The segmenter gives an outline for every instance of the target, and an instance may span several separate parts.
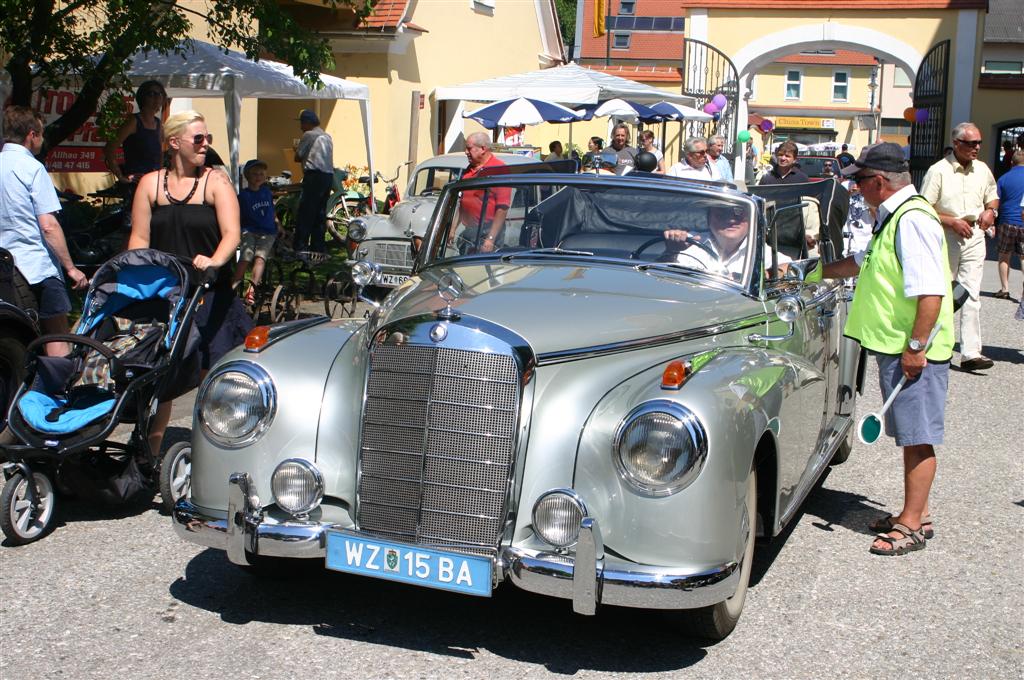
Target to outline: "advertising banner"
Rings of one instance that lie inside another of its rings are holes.
[[[59,145],[49,151],[45,163],[47,170],[51,172],[108,172],[103,156],[103,150],[106,142],[101,136],[94,112],[81,127]],[[34,96],[33,106],[41,112],[47,125],[55,121],[68,110],[75,101],[76,93],[66,89],[41,89]],[[126,98],[125,103],[126,113],[134,110],[134,103],[131,98]],[[122,150],[118,149],[116,153],[117,162],[123,162]]]

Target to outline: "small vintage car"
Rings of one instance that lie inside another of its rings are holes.
[[[852,443],[860,348],[841,336],[847,300],[841,282],[808,282],[803,229],[787,241],[772,225],[782,199],[767,200],[726,185],[635,173],[623,177],[536,172],[524,165],[448,184],[441,193],[409,278],[365,319],[309,319],[252,331],[245,344],[214,366],[199,390],[192,437],[190,494],[175,505],[173,524],[183,539],[224,550],[234,564],[260,566],[264,556],[320,559],[329,569],[485,597],[505,581],[525,590],[571,601],[574,612],[593,615],[601,604],[686,612],[678,620],[699,635],[719,639],[731,633],[743,608],[756,537],[779,535],[829,464],[846,459]],[[380,272],[364,262],[353,267],[358,284],[371,285]],[[842,236],[829,232],[818,245],[828,259]]]
[[[373,285],[385,294],[408,279],[412,270],[413,258],[410,242],[412,236],[422,240],[442,187],[459,178],[467,166],[466,154],[445,154],[427,160],[417,166],[409,182],[404,199],[391,209],[390,214],[372,214],[353,218],[348,224],[348,238],[353,259],[380,264],[380,273]],[[507,153],[495,153],[496,157],[510,165],[532,163],[531,157]]]

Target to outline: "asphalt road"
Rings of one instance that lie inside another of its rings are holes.
[[[294,678],[604,677],[773,678],[1019,678],[1024,676],[1024,569],[1024,471],[1020,398],[1024,375],[1024,323],[1011,319],[1015,304],[987,297],[983,301],[986,353],[998,363],[984,375],[952,372],[947,414],[947,444],[938,450],[939,470],[932,503],[936,534],[926,550],[896,559],[870,555],[869,519],[896,508],[902,493],[898,450],[886,438],[871,447],[857,445],[849,462],[834,469],[811,495],[787,534],[758,549],[746,610],[733,636],[714,646],[679,635],[672,615],[605,607],[595,618],[572,615],[569,603],[503,588],[491,600],[477,599],[304,568],[271,580],[232,566],[222,553],[182,542],[171,530],[169,518],[148,503],[115,513],[66,501],[55,533],[34,545],[0,548],[0,678]],[[180,402],[170,439],[188,437],[189,403]],[[859,412],[881,406],[872,368]],[[988,263],[987,290],[995,290],[994,264]],[[1020,294],[1020,273],[1014,273],[1012,292]]]

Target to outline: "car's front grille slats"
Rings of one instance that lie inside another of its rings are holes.
[[[519,419],[520,373],[512,355],[449,348],[382,344],[373,349],[369,371],[360,454],[358,522],[361,530],[371,534],[483,554],[493,554],[500,539],[506,508],[508,485],[514,461],[515,434]]]
[[[367,241],[368,250],[367,257],[370,261],[375,262],[383,266],[394,267],[411,268],[412,264],[411,246],[406,242]]]

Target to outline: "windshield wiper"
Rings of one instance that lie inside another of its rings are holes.
[[[502,261],[508,261],[516,257],[538,255],[559,255],[582,256],[594,256],[593,252],[586,251],[565,249],[556,247],[542,248],[519,251],[508,253],[502,256]]]

